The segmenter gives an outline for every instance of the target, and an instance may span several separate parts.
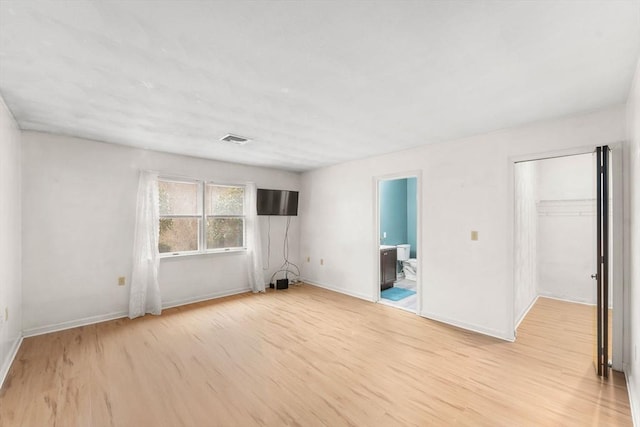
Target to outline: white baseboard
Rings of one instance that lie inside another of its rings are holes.
[[[516,322],[515,326],[516,331],[517,329],[521,323],[538,300],[539,296],[541,295],[536,295],[535,297]]]
[[[10,369],[21,345],[23,340],[22,334],[21,336],[15,340],[10,352],[7,358],[3,363],[1,367],[0,374],[0,389],[1,389],[7,376]]]
[[[515,342],[515,336],[509,336],[509,334],[502,331],[497,330],[463,322],[451,319],[435,314],[422,311],[419,315],[428,319],[433,320],[480,334],[489,336],[510,342]]]
[[[301,277],[301,281],[310,285],[318,287],[340,293],[371,302],[374,302],[373,298],[369,295],[362,294],[358,292],[354,292],[343,288],[338,288],[334,286],[322,283]]]
[[[26,329],[23,332],[24,337],[30,337],[60,331],[107,321],[125,317],[129,314],[123,311],[121,312],[116,312],[82,318],[38,327]]]
[[[244,293],[251,292],[251,288],[245,287],[247,288],[240,288],[216,292],[199,296],[170,301],[165,302],[164,301],[162,305],[163,309],[166,309],[195,303],[220,298]]]
[[[128,311],[121,311],[100,315],[92,316],[84,318],[68,321],[27,329],[23,331],[23,337],[30,337],[69,329],[103,322],[117,319],[127,317]],[[249,292],[250,288],[239,288],[237,289],[228,290],[177,300],[163,302],[162,308],[167,309],[175,307],[209,300],[242,293]]]
[[[514,337],[507,336],[504,332],[465,323],[445,318],[444,317],[422,311],[419,316],[434,320],[474,332],[511,342],[515,341]],[[300,279],[305,283],[322,288],[351,296],[371,302],[375,302],[371,296],[358,293],[318,282],[304,278]]]
[[[633,426],[640,426],[640,419],[637,417],[640,417],[640,407],[638,407],[638,402],[635,400],[637,396],[631,385],[627,374],[628,370],[628,366],[626,364],[624,367],[624,372],[630,405],[630,408]]]
[[[555,295],[555,294],[543,292],[538,292],[538,297],[543,297],[556,300],[573,303],[581,304],[591,306],[596,306],[594,305],[596,304],[585,301],[572,299],[565,297]]]

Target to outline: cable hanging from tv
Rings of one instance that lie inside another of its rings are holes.
[[[289,277],[290,274],[295,276],[296,282],[300,276],[300,271],[298,266],[290,261],[289,260],[289,247],[288,236],[291,220],[291,216],[288,216],[286,224],[284,240],[283,245],[283,255],[284,261],[282,265],[273,274],[270,279],[269,283],[272,284],[275,277],[280,273],[284,273],[284,277],[288,287]]]

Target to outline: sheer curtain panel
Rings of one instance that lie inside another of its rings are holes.
[[[135,232],[134,231],[133,265],[130,294],[129,315],[131,319],[144,315],[148,313],[157,315],[161,314],[161,299],[158,279],[159,257],[158,245],[159,233],[159,206],[158,173],[142,171],[140,173],[137,200]]]
[[[246,187],[246,213],[247,249],[249,260],[249,283],[253,292],[261,292],[265,291],[265,283],[263,269],[262,247],[261,232],[259,224],[259,218],[257,214],[257,186],[253,183],[248,183]]]

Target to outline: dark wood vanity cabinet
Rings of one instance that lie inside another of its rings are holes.
[[[382,290],[392,287],[396,279],[397,249],[395,248],[391,248],[387,249],[380,249],[380,266],[381,270],[380,279],[381,283],[380,284]]]

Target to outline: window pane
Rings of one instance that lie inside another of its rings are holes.
[[[220,186],[208,184],[206,198],[207,196],[207,215],[244,215],[244,187],[234,187]]]
[[[198,195],[198,183],[164,181],[159,180],[159,193],[160,215],[201,215],[200,205],[201,199]]]
[[[189,251],[194,251],[198,250],[198,239],[200,218],[161,218],[160,222],[159,245],[158,245],[160,253]]]
[[[211,249],[244,247],[244,218],[207,218],[207,248]]]

